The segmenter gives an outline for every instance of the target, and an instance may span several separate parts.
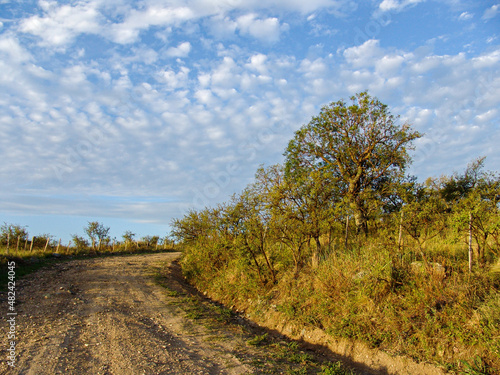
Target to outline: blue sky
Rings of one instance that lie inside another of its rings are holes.
[[[190,209],[221,203],[250,183],[258,166],[282,162],[282,152],[295,131],[328,103],[367,90],[426,136],[417,141],[411,173],[422,179],[462,171],[472,159],[486,155],[486,169],[499,171],[500,159],[500,2],[496,1],[454,0],[308,0],[191,0],[96,0],[62,1],[0,0],[0,221],[28,226],[30,235],[49,233],[68,242],[71,234],[82,234],[87,221],[97,220],[111,227],[111,236],[119,238],[128,229],[138,235],[167,235],[172,218],[180,217]]]

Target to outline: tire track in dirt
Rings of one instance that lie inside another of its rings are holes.
[[[140,255],[76,260],[43,269],[23,279],[18,282],[17,357],[16,370],[9,369],[6,362],[6,349],[1,352],[0,373],[25,374],[120,374],[228,374],[232,375],[252,373],[252,367],[238,358],[238,352],[229,350],[226,345],[206,341],[208,333],[204,327],[190,323],[181,307],[170,303],[164,289],[145,276],[154,267],[161,267],[179,257],[174,253]],[[6,320],[2,316],[2,325],[7,325]]]

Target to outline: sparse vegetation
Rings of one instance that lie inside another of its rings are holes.
[[[280,312],[285,319],[305,326],[321,328],[332,336],[361,341],[392,354],[406,355],[418,361],[431,362],[451,372],[478,371],[493,373],[500,371],[500,305],[499,301],[500,281],[498,274],[500,247],[500,176],[495,172],[484,172],[484,157],[473,161],[463,173],[427,179],[423,184],[404,172],[410,158],[411,141],[419,136],[406,124],[400,127],[382,104],[363,93],[353,97],[350,105],[341,101],[324,108],[321,114],[297,132],[286,152],[287,164],[258,169],[255,181],[227,203],[199,211],[191,211],[184,218],[173,220],[173,234],[183,245],[182,265],[185,276],[201,290],[229,306],[260,315],[271,309]]]
[[[19,277],[32,272],[47,264],[74,257],[99,256],[126,254],[145,252],[168,251],[175,249],[175,244],[167,237],[162,239],[158,236],[149,236],[143,240],[134,242],[134,246],[130,246],[125,242],[111,241],[108,235],[110,228],[98,222],[89,222],[84,231],[91,241],[82,236],[75,234],[69,244],[63,244],[53,236],[49,234],[41,234],[30,237],[27,228],[20,225],[5,223],[0,227],[0,266],[4,266],[8,260],[16,260],[18,264],[17,276]],[[3,271],[0,275],[0,290],[5,288],[7,277],[7,273]]]

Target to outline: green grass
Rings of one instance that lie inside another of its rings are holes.
[[[459,372],[463,375],[493,375],[494,373],[490,371],[490,370],[487,365],[485,365],[480,357],[476,357],[470,363],[467,361],[461,361],[463,366],[463,371]]]
[[[232,305],[252,316],[259,316],[270,308],[281,313],[286,320],[300,326],[322,329],[332,336],[360,341],[394,355],[403,355],[420,362],[429,362],[450,372],[473,374],[500,373],[500,274],[489,271],[488,265],[474,264],[473,273],[468,272],[467,249],[461,244],[442,238],[430,239],[424,248],[429,267],[423,261],[419,250],[408,241],[400,254],[383,238],[371,238],[367,243],[353,244],[350,251],[325,256],[319,267],[313,271],[307,265],[296,275],[291,264],[275,265],[279,271],[277,284],[263,286],[254,272],[243,263],[236,260],[226,263],[225,267],[212,271],[203,268],[203,273],[190,273],[191,281],[199,288],[227,305]],[[196,259],[192,255],[181,262],[189,271],[205,266],[193,264]],[[259,344],[259,337],[251,339]]]
[[[262,335],[257,335],[255,336],[251,339],[247,340],[247,344],[254,346],[259,346],[264,344],[268,337],[268,335],[269,334],[265,333]]]
[[[348,369],[340,362],[335,362],[325,366],[322,366],[321,371],[318,375],[355,375],[355,374],[354,370]]]

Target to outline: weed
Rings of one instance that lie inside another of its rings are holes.
[[[185,316],[190,319],[196,320],[201,318],[203,317],[203,313],[199,311],[188,311]]]
[[[475,357],[472,363],[467,362],[469,361],[462,360],[461,362],[465,370],[461,372],[461,374],[466,375],[493,375],[493,371],[492,373],[489,368],[483,361],[480,357]]]
[[[210,308],[215,315],[215,320],[221,323],[226,323],[224,324],[230,323],[233,317],[233,313],[232,310],[222,306],[215,306],[211,305]]]
[[[354,371],[345,367],[341,362],[335,362],[326,366],[322,366],[321,371],[318,375],[355,375]]]
[[[293,341],[285,344],[280,343],[273,345],[276,347],[277,351],[276,357],[280,359],[285,359],[292,363],[303,364],[311,363],[313,359],[311,355],[308,354],[301,351],[297,342]]]
[[[308,374],[308,370],[307,367],[299,367],[301,368],[294,369],[290,369],[285,373],[288,375],[306,375]]]
[[[264,345],[266,343],[268,336],[267,332],[262,335],[256,335],[254,338],[247,341],[247,344],[251,345],[256,346]]]

